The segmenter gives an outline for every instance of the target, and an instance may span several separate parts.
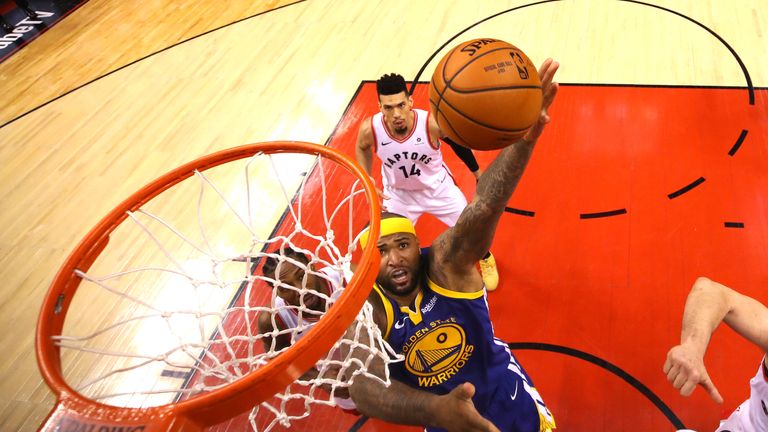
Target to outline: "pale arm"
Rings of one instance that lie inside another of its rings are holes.
[[[712,335],[722,321],[724,322],[740,335],[761,348],[764,352],[768,352],[768,308],[755,300],[714,281],[702,277],[697,279],[687,298],[684,311],[681,335],[681,343],[669,351],[664,367],[664,372],[674,387],[680,389],[680,393],[685,396],[691,395],[697,384],[703,386],[717,403],[722,403],[722,398],[707,373],[703,359]]]

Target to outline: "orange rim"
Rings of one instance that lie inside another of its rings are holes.
[[[64,380],[61,372],[60,349],[53,343],[52,336],[61,334],[67,310],[81,281],[75,274],[75,270],[87,271],[109,242],[110,233],[127,218],[127,212],[136,210],[164,191],[200,171],[261,153],[302,153],[319,155],[335,162],[346,168],[361,180],[369,205],[372,239],[379,236],[380,209],[375,188],[367,174],[347,156],[331,148],[306,142],[278,141],[245,145],[217,152],[188,163],[167,173],[142,188],[116,207],[85,236],[60,268],[44,299],[37,325],[35,342],[38,365],[43,378],[56,395],[62,408],[69,413],[84,416],[85,411],[90,412],[90,417],[118,424],[122,421],[154,423],[161,426],[155,430],[191,430],[189,422],[199,425],[212,425],[237,415],[272,396],[292,382],[324,355],[343,334],[364,303],[378,273],[379,254],[375,242],[371,242],[363,249],[359,266],[343,294],[334,305],[309,333],[312,337],[303,337],[282,354],[252,373],[226,386],[174,404],[144,408],[120,408],[99,403],[77,393]]]

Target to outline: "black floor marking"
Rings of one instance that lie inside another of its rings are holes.
[[[552,352],[562,354],[580,359],[589,362],[610,372],[617,376],[632,386],[657,407],[673,425],[677,429],[685,429],[684,424],[664,402],[644,384],[617,366],[603,359],[591,354],[575,349],[559,345],[531,342],[508,343],[510,350],[535,350]]]
[[[161,372],[161,376],[166,377],[182,379],[186,380],[188,376],[189,372],[187,371],[175,370],[165,369]]]
[[[755,90],[749,72],[740,57],[732,47],[719,35],[701,23],[687,16],[675,11],[659,6],[634,0],[619,0],[624,2],[637,4],[655,8],[681,17],[697,25],[705,30],[713,36],[726,47],[738,63],[744,75],[749,96],[749,105],[755,105]],[[520,6],[502,11],[476,22],[457,33],[440,46],[435,52],[433,52],[419,70],[414,78],[409,91],[412,95],[416,84],[429,64],[445,47],[464,33],[484,22],[492,19],[496,17],[513,11],[524,8],[561,0],[545,0]]]
[[[626,208],[602,212],[588,213],[584,213],[580,214],[580,219],[591,219],[607,217],[615,216],[624,214],[628,214]]]
[[[533,217],[535,216],[535,212],[533,211],[523,210],[510,207],[505,207],[505,211],[511,213],[515,214],[529,217]]]
[[[739,137],[736,142],[732,147],[729,152],[728,151],[729,156],[734,156],[737,151],[738,151],[746,137],[748,133],[748,130],[744,129],[741,132]]]
[[[715,32],[701,23],[687,16],[675,11],[659,6],[635,0],[619,0],[628,3],[632,3],[651,7],[668,12],[683,18],[697,25],[707,31],[726,47],[737,61],[745,77],[749,95],[749,105],[755,105],[755,95],[754,89],[750,75],[744,63],[734,49],[720,36]]]
[[[744,228],[744,223],[742,222],[724,222],[724,226],[727,228]]]
[[[704,177],[700,177],[690,184],[672,193],[668,194],[668,197],[670,200],[676,198],[685,193],[686,193],[696,187],[703,183],[706,179]]]
[[[111,75],[146,59],[193,40],[219,30],[250,19],[294,5],[305,2],[307,0],[297,0],[297,1],[287,4],[240,19],[178,42],[160,50],[130,62],[93,79],[87,82],[69,90],[60,95],[53,98],[37,106],[0,125],[0,129],[58,100],[101,79]]]
[[[369,418],[369,417],[363,415],[358,418],[358,419],[350,428],[347,432],[356,432],[360,430],[362,428]]]
[[[474,23],[457,33],[440,46],[436,51],[432,53],[425,63],[421,67],[414,78],[409,91],[412,94],[415,88],[417,82],[424,71],[429,64],[436,56],[440,52],[450,43],[466,32],[484,22],[492,19],[498,16],[520,9],[541,4],[553,2],[562,0],[545,0],[516,7],[499,12]]]

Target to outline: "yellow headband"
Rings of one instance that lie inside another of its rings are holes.
[[[416,234],[414,226],[410,220],[404,217],[392,217],[392,218],[381,219],[380,237],[402,232]],[[361,234],[359,242],[363,248],[367,246],[369,234],[369,228],[366,228]]]

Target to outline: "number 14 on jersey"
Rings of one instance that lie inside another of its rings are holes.
[[[401,166],[397,167],[403,172],[405,178],[409,178],[411,176],[420,176],[422,171],[418,168],[417,168],[415,164],[412,164],[409,172],[405,166]]]

